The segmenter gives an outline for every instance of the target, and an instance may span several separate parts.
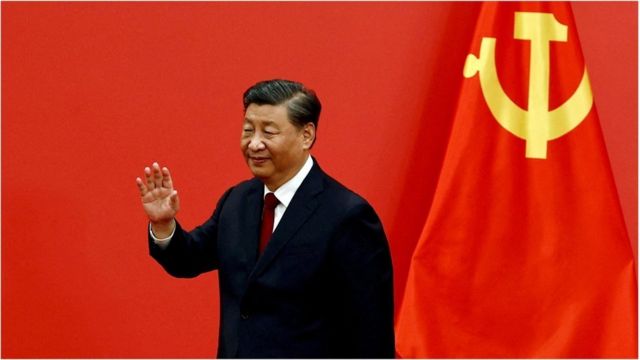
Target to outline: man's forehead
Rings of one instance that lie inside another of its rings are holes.
[[[245,121],[249,121],[251,122],[255,121],[266,122],[278,122],[284,120],[288,120],[288,114],[286,106],[284,104],[278,105],[264,105],[250,104],[247,108],[245,112]]]

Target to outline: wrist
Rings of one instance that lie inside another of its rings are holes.
[[[176,225],[175,220],[173,218],[168,221],[156,222],[151,221],[150,223],[152,232],[157,238],[162,239],[170,237],[174,230]]]

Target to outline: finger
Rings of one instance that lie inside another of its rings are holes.
[[[162,176],[159,164],[155,161],[152,166],[153,168],[153,180],[156,188],[158,188],[162,187]]]
[[[144,171],[145,175],[145,178],[148,190],[150,191],[154,189],[155,189],[155,184],[152,178],[152,173],[150,168],[149,167],[145,167]]]
[[[172,194],[170,196],[170,200],[172,208],[177,212],[179,209],[179,199],[177,190],[173,190]]]
[[[167,167],[163,167],[162,170],[162,186],[166,188],[172,189],[173,188],[172,179],[168,168]]]
[[[148,190],[144,183],[140,177],[137,177],[136,179],[136,183],[139,189],[141,196],[145,196],[148,191]]]

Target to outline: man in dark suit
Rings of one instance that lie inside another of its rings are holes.
[[[241,141],[242,153],[255,178],[240,183],[226,191],[220,199],[210,219],[190,232],[185,231],[175,219],[179,206],[179,199],[168,169],[155,163],[145,169],[145,181],[136,178],[144,209],[150,219],[149,232],[150,253],[172,276],[193,277],[208,271],[218,269],[221,304],[221,312],[218,357],[278,358],[373,358],[394,357],[392,268],[388,244],[378,216],[366,201],[324,173],[309,152],[315,140],[321,105],[314,92],[295,82],[283,80],[259,82],[244,93],[245,116]]]

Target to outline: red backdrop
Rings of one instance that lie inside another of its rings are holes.
[[[329,173],[370,200],[381,217],[390,240],[394,263],[397,304],[401,299],[411,253],[425,222],[444,150],[480,3],[2,3],[2,357],[215,357],[218,321],[217,277],[214,272],[189,281],[170,278],[147,254],[146,225],[134,180],[152,160],[170,166],[184,207],[178,217],[185,226],[193,227],[208,218],[217,199],[225,189],[250,175],[239,154],[242,91],[259,80],[277,77],[297,79],[316,89],[324,105],[314,155]],[[573,3],[573,9],[634,252],[637,240],[637,3]]]

